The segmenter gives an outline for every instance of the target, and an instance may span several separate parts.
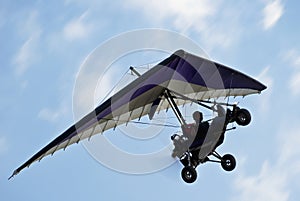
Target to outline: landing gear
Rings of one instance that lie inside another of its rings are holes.
[[[236,165],[236,161],[234,157],[230,154],[226,154],[223,156],[219,155],[216,151],[214,151],[208,155],[208,156],[201,160],[199,158],[198,160],[192,159],[192,152],[188,151],[182,157],[180,160],[184,167],[181,172],[181,176],[184,181],[188,183],[192,183],[196,181],[197,177],[197,173],[196,169],[199,164],[202,164],[207,162],[211,162],[220,163],[222,168],[226,171],[232,171],[235,169]],[[212,156],[216,158],[213,160],[208,157]]]
[[[242,109],[236,108],[235,115],[234,119],[238,125],[244,126],[248,125],[251,121],[251,115],[249,111],[245,109]]]
[[[221,167],[226,171],[231,171],[235,169],[236,165],[236,161],[234,157],[230,154],[225,154],[222,158],[215,150],[214,152],[210,154],[212,155],[218,159],[220,160],[210,160],[208,161],[221,163]]]
[[[234,170],[236,166],[236,162],[235,158],[231,155],[229,154],[225,154],[221,159],[221,164],[222,168],[226,171],[230,171]]]
[[[192,183],[196,181],[197,177],[197,172],[194,167],[190,166],[187,166],[183,168],[181,172],[182,179],[186,182],[188,183]]]

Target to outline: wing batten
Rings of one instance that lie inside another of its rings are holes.
[[[130,113],[126,122],[126,126],[127,126],[129,121],[130,121],[133,111],[134,110],[130,111]]]
[[[91,133],[89,135],[88,140],[90,140],[97,125],[95,125],[92,129]]]

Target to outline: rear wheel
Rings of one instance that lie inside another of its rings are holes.
[[[238,125],[244,126],[248,125],[251,121],[251,115],[249,111],[245,109],[239,109],[236,113],[235,120]]]
[[[235,169],[236,165],[236,161],[234,157],[230,154],[227,154],[223,156],[221,160],[221,164],[222,168],[226,171],[231,171]]]
[[[197,174],[196,170],[192,167],[191,166],[187,166],[183,168],[181,172],[182,179],[186,182],[188,183],[192,183],[195,182],[196,178],[197,180]]]

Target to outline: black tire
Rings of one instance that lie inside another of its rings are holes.
[[[187,183],[191,183],[195,182],[197,178],[197,174],[196,170],[192,167],[191,166],[187,166],[183,168],[181,172],[182,179]]]
[[[221,164],[222,168],[226,171],[231,171],[235,169],[236,165],[236,161],[234,157],[230,154],[227,154],[223,156],[221,160]]]
[[[251,115],[249,111],[245,109],[239,109],[236,113],[235,120],[238,125],[244,126],[248,125],[251,121]]]

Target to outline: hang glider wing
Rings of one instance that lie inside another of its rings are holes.
[[[70,145],[99,133],[102,133],[107,130],[141,117],[148,114],[151,120],[155,112],[168,108],[169,104],[164,95],[167,89],[170,95],[181,94],[192,99],[202,100],[221,97],[232,96],[245,96],[250,94],[259,93],[267,87],[252,78],[242,73],[220,64],[188,53],[180,50],[170,56],[129,84],[96,108],[90,113],[83,118],[60,135],[34,155],[27,161],[14,171],[12,177],[19,173],[23,169],[30,166],[34,161],[39,161],[44,157],[52,154],[58,150],[64,149]],[[178,105],[184,104],[186,100],[182,100],[176,99]]]

